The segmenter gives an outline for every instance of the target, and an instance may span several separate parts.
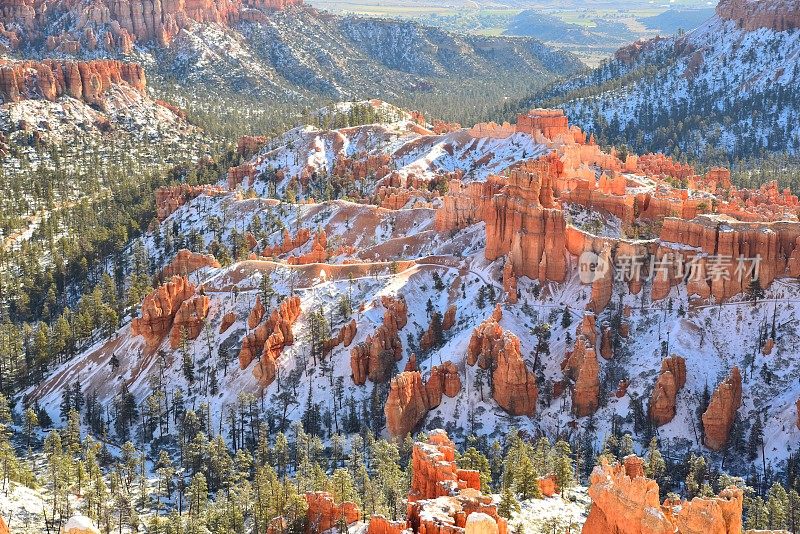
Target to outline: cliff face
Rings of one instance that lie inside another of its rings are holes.
[[[441,231],[457,229],[479,221],[486,222],[486,259],[493,260],[508,254],[511,272],[540,280],[563,281],[566,275],[566,224],[562,211],[554,208],[553,197],[553,185],[563,166],[556,154],[552,153],[548,156],[526,162],[510,172],[508,177],[492,176],[485,182],[463,186],[458,182],[451,182],[451,188],[436,216],[436,228]]]
[[[741,405],[742,399],[742,380],[738,367],[734,367],[728,377],[720,383],[713,394],[708,407],[702,417],[704,429],[704,442],[707,447],[716,451],[721,450],[727,442],[736,413]]]
[[[360,519],[361,513],[356,503],[348,501],[336,504],[333,497],[329,492],[319,492],[306,492],[305,497],[308,506],[307,515],[309,526],[312,532],[325,532],[333,528],[337,527],[341,520],[346,526],[354,523]]]
[[[140,65],[112,60],[79,61],[45,60],[41,62],[29,61],[5,61],[0,62],[0,96],[4,102],[18,102],[22,100],[40,98],[53,101],[62,96],[69,96],[93,105],[103,106],[103,94],[110,89],[112,85],[123,85],[141,93],[145,93],[146,79],[144,71]]]
[[[590,478],[589,494],[592,500],[590,511],[582,530],[583,534],[692,534],[702,533],[737,534],[741,532],[742,524],[741,520],[743,497],[742,491],[734,486],[724,489],[717,497],[705,498],[695,498],[691,501],[675,502],[665,501],[662,505],[659,501],[659,488],[656,482],[644,476],[641,459],[634,456],[628,456],[622,465],[610,465],[606,463],[595,468]]]
[[[760,28],[766,28],[778,31],[785,31],[800,28],[800,3],[796,0],[767,0],[763,1],[751,0],[721,0],[717,6],[716,13],[723,19],[732,21],[739,27],[751,32]]]
[[[31,0],[17,0],[5,3],[0,10],[0,22],[16,36],[12,42],[16,45],[42,37],[45,30],[41,26],[67,16],[73,21],[71,26],[59,33],[49,33],[46,42],[48,49],[69,53],[76,53],[82,49],[92,51],[100,49],[110,52],[120,51],[126,54],[130,53],[134,42],[155,42],[162,46],[168,45],[182,28],[189,28],[195,23],[212,23],[227,25],[243,20],[262,20],[266,12],[301,4],[302,0],[224,0],[220,2],[209,0],[167,0],[163,1],[143,0],[97,0],[87,3],[71,0],[52,4]]]

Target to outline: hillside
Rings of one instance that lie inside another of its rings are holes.
[[[694,30],[682,36],[637,43],[620,49],[613,60],[586,74],[556,85],[535,98],[535,102],[563,106],[575,121],[605,142],[627,145],[639,151],[660,150],[677,155],[701,156],[713,161],[727,161],[770,153],[788,153],[797,155],[800,150],[800,135],[795,127],[800,113],[800,95],[796,81],[800,72],[800,37],[796,15],[797,5],[788,0],[749,3],[731,0],[723,0],[717,8],[716,15]]]
[[[646,443],[655,428],[645,414],[664,352],[683,357],[688,373],[673,419],[656,432],[677,451],[700,448],[694,410],[705,387],[713,388],[737,366],[746,374],[737,424],[747,426],[751,413],[768,413],[766,460],[778,466],[792,450],[798,392],[793,383],[797,285],[781,278],[797,270],[797,264],[762,265],[763,302],[755,305],[741,296],[749,290],[747,281],[688,287],[676,280],[583,285],[576,269],[582,250],[604,251],[615,240],[622,249],[662,257],[668,247],[715,249],[723,245],[693,241],[700,228],[744,237],[759,228],[793,244],[798,224],[769,222],[796,216],[797,199],[791,195],[774,197],[769,189],[722,201],[725,173],[698,177],[666,160],[630,156],[624,165],[564,126],[543,127],[550,119],[533,115],[533,136],[520,121],[515,132],[483,126],[436,135],[401,114],[397,122],[330,131],[301,127],[271,141],[254,159],[229,171],[226,194],[217,189],[164,191],[158,204],[162,227],[140,242],[165,283],[173,273],[190,273],[187,282],[162,287],[151,298],[184,319],[191,340],[181,349],[181,328],[152,308],[145,300],[142,316],[65,364],[25,394],[57,418],[64,384],[77,383],[108,405],[123,386],[144,404],[157,374],[166,388],[181,387],[191,400],[211,403],[213,427],[244,391],[270,401],[266,417],[298,421],[311,405],[334,411],[349,404],[388,406],[371,412],[369,423],[375,432],[402,433],[420,425],[426,428],[443,426],[461,440],[470,432],[498,436],[511,424],[545,435],[563,433],[599,448],[615,420]],[[427,409],[392,420],[389,376],[401,369],[420,369],[424,380],[450,360],[464,387]],[[493,323],[525,347],[513,374],[501,380],[495,370],[493,392],[478,387],[480,368],[470,366],[476,335]],[[514,214],[512,206],[483,207],[474,196],[481,190],[513,191],[521,178],[553,181],[557,201],[535,199],[521,224],[536,231],[525,236],[499,219]],[[283,298],[300,308],[285,317],[295,343],[276,340],[269,365],[259,326]],[[598,350],[593,371],[565,370],[576,340]],[[665,191],[656,176],[665,170],[702,188],[681,205],[679,189]],[[225,266],[199,256],[169,264],[177,243],[195,243],[195,251],[217,255]],[[589,167],[624,173],[612,181],[589,182],[590,195],[581,194]],[[549,324],[549,349],[534,358],[534,326]],[[281,391],[288,387],[303,394],[281,410]],[[182,350],[190,355],[196,374],[193,383],[186,380]],[[532,398],[526,402],[519,380],[531,373]],[[431,334],[432,315],[448,318],[442,332]],[[608,326],[623,322],[631,337],[615,336]],[[776,257],[765,241],[765,249],[742,249],[742,253]],[[737,465],[728,448],[710,446],[728,458],[729,470]],[[187,294],[166,307],[163,299],[176,291]],[[344,389],[333,396],[329,385],[341,382]],[[714,200],[716,215],[700,215]],[[211,375],[220,393],[207,393]],[[759,351],[767,335],[772,353]],[[371,386],[364,388],[360,373],[369,374]],[[584,434],[587,423],[598,426],[594,434]],[[637,211],[621,195],[636,197]],[[243,357],[245,344],[259,346]],[[327,346],[326,336],[344,336]],[[795,259],[797,248],[780,252]],[[382,350],[396,351],[387,363]],[[775,325],[766,335],[761,324]],[[748,226],[735,220],[760,221]]]
[[[14,54],[25,56],[50,55],[88,57],[125,57],[144,66],[157,95],[186,109],[208,130],[234,136],[249,132],[256,134],[296,124],[303,106],[312,109],[327,102],[379,96],[453,121],[475,121],[509,97],[515,98],[583,67],[571,54],[554,51],[535,39],[460,35],[406,21],[334,15],[295,3],[243,2],[233,1],[186,6],[169,4],[150,18],[139,20],[137,2],[124,9],[114,2],[76,3],[60,2],[44,10],[42,4],[27,1],[2,12],[7,45]]]

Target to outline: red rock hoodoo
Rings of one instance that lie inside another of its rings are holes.
[[[208,267],[215,268],[222,267],[212,254],[204,254],[192,252],[186,249],[181,249],[170,263],[166,266],[162,272],[163,277],[168,278],[175,275],[186,276],[202,268]]]
[[[276,361],[285,346],[291,346],[294,342],[292,327],[300,314],[300,299],[296,296],[284,298],[277,309],[273,310],[267,320],[260,323],[244,338],[239,354],[240,369],[246,369],[258,354],[262,357],[252,372],[263,388],[267,386],[274,380],[277,367]]]
[[[133,335],[140,335],[144,337],[148,346],[153,347],[159,344],[173,326],[173,320],[184,302],[192,297],[195,292],[195,286],[185,278],[178,276],[173,276],[171,280],[155,289],[145,297],[141,307],[141,316],[133,319],[131,329]]]
[[[671,421],[676,413],[676,397],[679,390],[686,384],[686,367],[684,358],[674,355],[662,360],[661,372],[657,380],[652,393],[649,409],[651,419],[656,426],[661,426]]]
[[[590,511],[582,530],[582,534],[694,534],[703,532],[725,534],[740,534],[742,527],[742,512],[743,494],[741,489],[734,487],[725,488],[717,497],[705,498],[695,498],[690,501],[677,502],[665,501],[663,505],[659,503],[659,488],[656,482],[645,477],[642,467],[642,460],[634,456],[625,457],[624,465],[610,465],[606,463],[595,468],[590,478],[589,494],[592,500]]]
[[[342,522],[347,526],[361,519],[361,513],[356,503],[348,501],[336,504],[331,494],[323,491],[317,492],[306,492],[305,497],[308,506],[307,515],[309,532],[319,533],[324,532],[336,527]]]
[[[727,443],[732,425],[737,411],[741,405],[742,399],[742,380],[738,367],[734,367],[728,377],[719,384],[712,396],[708,408],[702,416],[704,431],[704,443],[710,449],[717,451],[721,450]]]
[[[183,301],[175,315],[173,324],[170,335],[170,345],[173,350],[179,347],[185,334],[187,340],[195,340],[200,334],[209,310],[210,300],[207,295],[196,295]]]
[[[538,396],[535,375],[528,370],[522,357],[519,338],[512,333],[504,330],[498,322],[502,317],[502,312],[498,306],[489,318],[475,328],[470,339],[467,352],[467,364],[472,365],[478,364],[481,369],[494,369],[492,373],[493,395],[495,400],[504,410],[513,415],[535,415]]]
[[[420,372],[415,370],[407,370],[394,377],[391,381],[389,394],[385,406],[385,412],[387,423],[387,428],[391,436],[402,437],[414,430],[425,417],[430,410],[440,405],[444,394],[452,399],[461,391],[461,378],[454,363],[447,361],[441,365],[432,367],[430,376],[427,383],[423,382]]]
[[[382,324],[375,330],[374,334],[367,336],[366,340],[351,349],[351,369],[354,382],[358,385],[363,385],[367,379],[376,383],[382,383],[388,380],[395,363],[402,358],[402,344],[398,333],[407,325],[407,306],[404,298],[382,297],[381,301],[385,310]]]

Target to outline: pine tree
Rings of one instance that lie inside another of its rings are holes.
[[[520,512],[520,505],[510,487],[506,487],[501,490],[500,500],[497,511],[498,515],[509,520],[511,518],[512,514]]]

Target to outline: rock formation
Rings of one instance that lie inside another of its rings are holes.
[[[578,417],[583,417],[594,413],[599,406],[600,382],[599,374],[600,368],[594,348],[585,335],[579,334],[576,339],[574,348],[562,364],[562,369],[567,377],[574,382],[573,386],[572,411]]]
[[[173,350],[179,347],[185,334],[187,340],[194,340],[199,336],[209,311],[210,300],[208,296],[200,294],[183,301],[175,315],[170,336],[170,345]]]
[[[44,31],[53,31],[46,39],[47,49],[65,53],[76,54],[83,49],[91,51],[101,47],[107,52],[131,53],[133,42],[154,42],[163,47],[171,42],[181,29],[190,27],[196,23],[213,23],[228,25],[243,20],[265,20],[265,12],[282,9],[292,5],[301,4],[300,0],[227,0],[223,2],[214,2],[210,0],[196,0],[189,2],[161,2],[149,3],[142,0],[131,0],[120,2],[101,0],[87,4],[80,2],[69,2],[50,4],[33,0],[18,0],[3,6],[0,10],[0,23],[13,33],[15,41],[32,42],[45,36]],[[56,23],[63,18],[69,18],[73,23],[68,31]]]
[[[429,433],[428,443],[416,442],[412,451],[412,478],[408,501],[415,501],[453,495],[466,488],[480,489],[479,480],[475,486],[474,471],[458,469],[455,462],[455,446],[443,430],[434,430]]]
[[[0,64],[0,96],[4,102],[17,102],[24,99],[41,98],[52,101],[62,96],[68,96],[105,109],[103,94],[114,85],[128,87],[140,93],[145,93],[146,80],[144,71],[140,65],[113,60],[74,61],[46,60],[39,62],[2,60]]]
[[[502,317],[502,312],[498,305],[491,316],[474,329],[468,345],[466,361],[470,365],[478,364],[481,369],[492,369],[493,396],[498,405],[512,415],[535,415],[538,394],[535,376],[526,366],[522,358],[519,339],[512,333],[504,330],[498,322]]]
[[[653,389],[649,407],[650,418],[656,426],[661,426],[671,421],[676,413],[676,397],[679,390],[686,384],[686,367],[684,358],[674,355],[663,360],[660,374]]]
[[[503,286],[506,293],[508,302],[512,304],[516,303],[518,299],[517,279],[513,270],[513,260],[510,253],[506,259],[503,271]]]
[[[173,276],[171,280],[155,289],[145,297],[141,307],[140,317],[134,318],[131,324],[132,335],[143,335],[148,346],[153,347],[159,344],[172,327],[174,317],[184,302],[195,294],[195,286],[185,278],[178,276]]]
[[[336,527],[342,522],[347,526],[361,519],[361,513],[356,503],[348,501],[336,504],[331,493],[320,491],[318,492],[306,492],[305,497],[308,507],[307,512],[307,516],[310,532],[325,532]]]
[[[294,343],[294,337],[292,331],[292,326],[300,314],[300,299],[296,295],[284,299],[277,309],[273,310],[267,320],[262,322],[249,334],[244,338],[239,354],[240,369],[246,369],[259,354],[261,358],[259,364],[255,366],[253,373],[263,387],[268,386],[275,377],[276,361],[283,348]]]
[[[202,268],[208,267],[215,268],[222,267],[212,254],[204,254],[192,252],[186,249],[181,249],[167,266],[162,270],[162,276],[168,278],[175,275],[186,276]]]
[[[445,332],[449,330],[455,325],[456,319],[456,315],[457,311],[455,305],[450,305],[444,315],[442,323],[442,328]]]
[[[461,391],[461,381],[456,365],[448,361],[441,365],[432,367],[430,376],[427,383],[423,382],[420,371],[408,369],[392,379],[389,393],[385,406],[385,412],[387,423],[387,428],[391,436],[402,437],[413,431],[425,417],[430,410],[440,405],[443,394],[453,399]]]
[[[407,371],[395,376],[391,381],[389,394],[385,406],[387,428],[391,436],[404,436],[411,432],[422,421],[429,411],[427,392],[419,371]]]
[[[582,530],[582,534],[696,534],[701,533],[740,534],[742,526],[741,520],[743,496],[741,489],[734,487],[725,488],[717,497],[701,498],[680,502],[665,501],[663,505],[659,503],[659,488],[656,482],[645,477],[640,457],[628,456],[622,465],[610,465],[606,463],[595,468],[590,478],[589,494],[592,500],[590,511]]]
[[[767,1],[745,0],[721,0],[717,6],[716,13],[723,19],[732,21],[739,27],[747,31],[754,31],[761,28],[765,28],[780,32],[800,28],[800,11],[797,2],[793,0],[771,0]]]
[[[236,320],[236,313],[231,311],[226,313],[223,317],[221,322],[220,327],[219,333],[221,334],[225,332],[234,324]]]
[[[248,328],[252,330],[258,326],[263,318],[265,313],[265,309],[261,301],[261,296],[257,294],[255,303],[253,307],[248,315],[247,322]]]
[[[742,380],[738,367],[734,367],[727,378],[719,384],[712,396],[708,408],[702,416],[704,431],[704,443],[711,450],[718,451],[722,449],[727,442],[736,413],[741,405],[742,399]]]
[[[492,176],[485,182],[473,182],[465,186],[459,181],[451,181],[450,189],[436,215],[436,228],[441,231],[457,229],[479,221],[485,221],[487,242],[485,253],[487,259],[493,260],[511,253],[509,257],[513,273],[540,280],[563,281],[566,275],[566,225],[562,210],[553,208],[553,184],[563,167],[558,157],[551,153],[536,160],[524,162],[510,172],[508,177]]]
[[[398,333],[407,325],[407,307],[404,298],[382,297],[381,301],[385,310],[382,324],[375,330],[374,334],[368,336],[364,342],[357,345],[351,350],[351,369],[354,382],[358,385],[363,385],[368,377],[371,382],[382,383],[387,381],[396,362],[402,358],[402,344]]]
[[[428,443],[415,443],[412,455],[412,478],[408,510],[407,525],[412,531],[433,534],[460,534],[486,532],[506,534],[507,526],[506,520],[498,516],[496,506],[491,497],[482,495],[480,491],[480,477],[477,471],[463,470],[456,468],[454,446],[442,430],[435,430],[430,433]],[[474,513],[475,519],[469,519]],[[489,525],[490,520],[495,526]]]
[[[173,186],[165,186],[158,188],[155,192],[156,215],[159,222],[162,222],[173,213],[181,206],[187,202],[203,194],[210,195],[216,195],[225,194],[224,190],[216,186],[192,186],[185,184],[181,184]]]
[[[357,333],[357,324],[354,318],[350,322],[341,327],[336,336],[329,339],[324,343],[323,349],[326,354],[330,352],[335,347],[341,344],[345,347],[349,347]]]

